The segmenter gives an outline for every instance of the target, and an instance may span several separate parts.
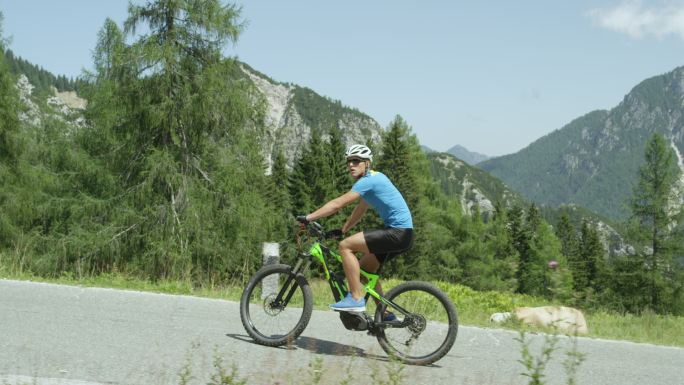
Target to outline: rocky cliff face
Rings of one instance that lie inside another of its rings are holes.
[[[523,202],[520,196],[506,187],[501,181],[447,153],[431,153],[427,155],[431,163],[432,173],[441,185],[443,191],[448,195],[452,196],[460,201],[463,214],[470,215],[474,212],[476,206],[482,214],[494,212],[494,202],[499,202],[505,206],[510,206],[514,203]]]
[[[318,122],[315,117],[306,119],[300,114],[301,104],[295,93],[301,92],[302,88],[295,85],[276,82],[253,70],[245,65],[240,67],[263,96],[266,103],[266,136],[263,145],[263,152],[268,165],[268,172],[270,173],[271,160],[274,150],[282,149],[290,167],[303,147],[310,139],[313,129],[319,129],[325,141],[328,137],[326,122]],[[366,143],[369,139],[376,143],[380,143],[382,128],[375,120],[364,114],[323,97],[313,95],[318,103],[325,105],[327,109],[335,111],[333,124],[337,125],[342,131],[345,144]]]
[[[83,127],[86,123],[81,112],[85,107],[86,101],[78,97],[75,92],[58,92],[53,88],[54,95],[49,97],[45,100],[41,101],[34,98],[33,93],[34,87],[25,75],[20,75],[17,81],[17,87],[19,94],[20,100],[24,106],[24,110],[20,112],[19,119],[25,124],[33,126],[38,126],[46,119],[56,118],[69,123],[73,127]]]
[[[675,209],[679,206],[684,205],[684,157],[672,139],[671,145],[676,155],[677,159],[677,163],[679,167],[682,172],[679,179],[677,186],[675,187],[677,190],[675,193],[679,199],[672,202],[672,208]]]

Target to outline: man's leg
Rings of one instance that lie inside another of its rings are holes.
[[[368,253],[360,259],[360,267],[365,271],[373,273],[377,272],[381,264],[375,255],[376,254]],[[375,291],[382,296],[384,295],[380,281],[379,279],[375,287]],[[376,306],[380,306],[380,301],[373,297],[373,299],[376,304]],[[390,313],[386,308],[383,317],[383,321],[385,320],[385,316],[386,316]],[[391,321],[396,320],[396,316],[389,320]]]
[[[373,253],[368,252],[360,259],[359,263],[361,268],[366,271],[372,273],[377,272],[380,266],[380,263],[377,258]],[[381,286],[380,281],[378,281],[374,289],[381,295],[383,295],[382,287]],[[374,298],[376,304],[378,304],[378,300]]]
[[[349,286],[352,296],[356,300],[358,300],[364,296],[363,288],[360,279],[360,266],[359,261],[354,253],[357,252],[369,253],[363,232],[359,232],[347,238],[346,238],[340,242],[339,249],[342,260],[343,267]]]

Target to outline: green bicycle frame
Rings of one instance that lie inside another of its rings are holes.
[[[336,299],[344,298],[348,292],[348,288],[344,281],[332,273],[329,269],[327,259],[331,257],[335,258],[338,262],[342,263],[342,256],[319,242],[314,242],[310,248],[308,254],[320,262],[323,266],[326,279],[330,284]],[[365,278],[367,282],[364,287],[366,294],[365,298],[373,297],[385,305],[391,305],[396,308],[403,310],[395,304],[387,300],[376,291],[375,288],[380,277],[378,274],[370,273],[360,269],[361,276]]]

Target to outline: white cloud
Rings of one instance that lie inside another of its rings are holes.
[[[660,38],[670,35],[676,35],[684,40],[684,2],[669,2],[653,7],[645,7],[640,0],[624,1],[615,7],[606,9],[593,9],[586,14],[600,27],[626,34],[637,39],[653,36]]]

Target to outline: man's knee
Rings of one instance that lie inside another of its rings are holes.
[[[354,252],[358,252],[360,248],[359,242],[360,241],[353,236],[351,236],[344,239],[339,243],[339,247],[340,251],[344,250],[348,250]]]
[[[343,239],[339,244],[339,251],[342,252],[352,251],[353,252],[352,248],[352,244],[354,244],[348,239],[350,238],[345,238],[347,239]]]

